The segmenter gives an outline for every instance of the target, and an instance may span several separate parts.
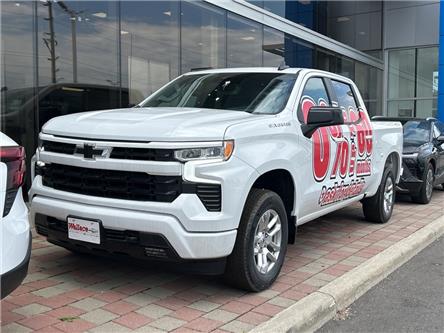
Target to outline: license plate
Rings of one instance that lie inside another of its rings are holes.
[[[67,223],[68,225],[68,238],[70,239],[82,241],[96,244],[100,244],[100,223],[96,221],[88,220],[72,217],[68,217]]]

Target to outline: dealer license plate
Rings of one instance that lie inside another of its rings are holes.
[[[100,223],[96,221],[88,220],[72,217],[68,217],[67,221],[68,227],[68,238],[70,239],[82,241],[96,244],[100,244]]]

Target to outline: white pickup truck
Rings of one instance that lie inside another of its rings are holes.
[[[255,291],[263,290],[273,283],[282,267],[288,243],[293,243],[297,226],[358,201],[362,202],[364,214],[367,220],[382,223],[388,221],[392,213],[395,185],[400,178],[402,149],[402,126],[396,122],[371,122],[356,85],[349,79],[326,72],[308,69],[244,68],[196,71],[180,76],[150,96],[134,108],[89,112],[56,117],[43,126],[34,166],[35,177],[30,191],[31,213],[38,233],[47,237],[48,241],[74,251],[128,256],[147,259],[171,260],[188,264],[207,264],[207,268],[219,273],[224,269],[227,280],[239,287]]]

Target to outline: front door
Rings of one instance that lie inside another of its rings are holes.
[[[300,207],[299,216],[302,218],[317,215],[322,211],[340,204],[342,201],[356,197],[365,192],[367,185],[366,179],[372,173],[371,160],[373,145],[372,128],[367,114],[364,108],[360,108],[353,89],[349,84],[339,81],[316,77],[312,77],[306,82],[298,108],[298,117],[301,122],[306,122],[309,109],[313,106],[339,106],[343,111],[345,125],[324,127],[320,128],[313,133],[312,137],[302,140],[307,152],[307,156],[311,156],[311,166],[306,166],[312,170],[312,174],[304,177],[304,186],[303,190],[304,202],[310,203]]]

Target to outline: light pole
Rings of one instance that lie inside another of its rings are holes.
[[[78,12],[71,9],[62,1],[58,1],[57,3],[70,17],[71,24],[72,44],[72,51],[73,73],[73,83],[77,83],[78,79],[77,78],[77,45],[76,28],[76,24],[78,15],[82,13],[83,11]]]

